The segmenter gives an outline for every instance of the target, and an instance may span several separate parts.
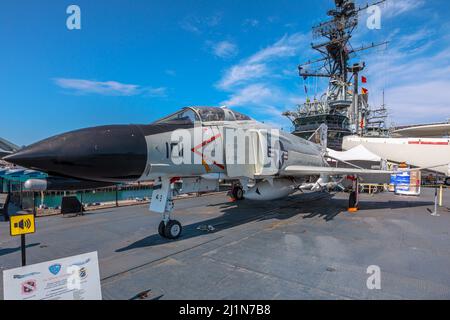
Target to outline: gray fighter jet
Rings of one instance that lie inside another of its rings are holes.
[[[212,191],[217,190],[220,179],[233,182],[231,193],[236,200],[246,199],[267,201],[285,197],[299,189],[309,189],[318,190],[336,185],[334,178],[350,175],[356,177],[365,174],[389,174],[393,172],[352,168],[331,168],[326,161],[326,128],[319,133],[321,143],[317,144],[282,131],[277,130],[240,113],[224,107],[189,107],[148,125],[115,125],[87,128],[58,135],[33,144],[4,159],[27,168],[45,172],[54,177],[63,177],[85,182],[120,183],[155,180],[155,188],[152,195],[150,210],[162,214],[162,220],[158,229],[161,236],[172,239],[180,237],[182,225],[171,217],[174,195],[185,193]],[[46,185],[38,181],[29,181],[27,186],[33,190],[33,184],[38,189]],[[350,206],[357,206],[357,194],[350,194]]]

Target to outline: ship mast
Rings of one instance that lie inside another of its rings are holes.
[[[325,41],[316,44],[312,43],[311,47],[320,53],[321,57],[317,59],[303,63],[298,67],[300,76],[305,80],[311,77],[329,78],[327,92],[320,104],[316,101],[312,102],[308,101],[304,105],[300,106],[298,112],[286,112],[285,115],[295,122],[295,118],[306,114],[310,115],[319,112],[334,115],[340,115],[348,117],[352,133],[362,133],[361,125],[363,111],[358,98],[358,75],[366,65],[362,62],[349,66],[349,60],[358,52],[386,44],[386,42],[377,44],[373,43],[354,49],[350,44],[350,40],[354,31],[358,24],[358,14],[370,6],[383,3],[385,0],[378,1],[372,4],[357,8],[353,0],[335,0],[335,7],[326,14],[332,18],[330,20],[313,27],[313,35],[315,39],[321,38]],[[354,77],[353,84],[349,82],[350,77]],[[353,85],[353,90],[348,89]]]

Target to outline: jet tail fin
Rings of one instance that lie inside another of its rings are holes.
[[[314,132],[308,140],[317,144],[321,145],[322,148],[325,152],[327,149],[327,142],[328,130],[328,126],[325,124],[321,124],[318,129]]]

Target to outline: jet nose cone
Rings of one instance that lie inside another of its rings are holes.
[[[43,153],[43,149],[44,144],[40,145],[40,142],[27,147],[26,147],[17,152],[4,157],[1,159],[10,163],[32,169],[34,169],[41,166],[43,158],[41,156]],[[50,153],[47,150],[45,153],[46,154]]]
[[[66,133],[52,137],[34,144],[4,158],[7,161],[25,167],[46,172],[50,174],[66,176],[82,179],[111,182],[122,181],[132,181],[138,179],[144,171],[147,160],[147,146],[145,138],[139,127],[132,125],[117,125],[115,126],[106,126],[83,129]]]

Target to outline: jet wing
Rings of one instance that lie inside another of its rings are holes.
[[[4,149],[0,149],[0,159],[6,156],[11,154],[13,152],[2,150]]]
[[[281,173],[281,175],[290,176],[298,176],[319,175],[323,174],[328,175],[359,175],[378,174],[387,175],[397,173],[393,171],[373,170],[369,169],[347,168],[324,167],[306,166],[297,166],[289,166],[284,169]]]
[[[374,174],[383,175],[399,174],[400,173],[418,171],[429,170],[437,167],[444,166],[450,166],[450,164],[443,164],[426,167],[416,168],[405,170],[392,171],[380,170],[375,170],[359,168],[343,168],[327,167],[305,166],[297,166],[295,165],[286,167],[280,174],[286,176],[298,176],[319,175],[323,174],[328,175],[370,175]]]

